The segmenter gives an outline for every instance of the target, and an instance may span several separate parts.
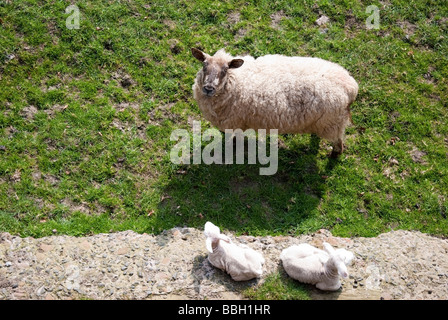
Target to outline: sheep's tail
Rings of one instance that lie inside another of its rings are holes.
[[[220,233],[220,229],[212,223],[208,221],[205,225],[204,229],[204,233],[206,237],[206,247],[208,251],[212,253],[213,252],[213,248],[212,243],[218,243],[220,239],[227,242],[231,242],[230,238]]]
[[[352,118],[350,106],[352,102],[351,102],[347,105],[347,109],[349,120],[351,125],[354,125],[353,119]]]
[[[347,83],[346,86],[346,91],[349,101],[347,105],[347,110],[349,118],[350,123],[353,125],[354,125],[353,119],[352,119],[350,106],[355,100],[358,94],[359,87],[356,81],[351,77],[350,78],[350,83]]]

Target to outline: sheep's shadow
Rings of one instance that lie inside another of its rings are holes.
[[[289,288],[289,290],[297,290],[306,291],[308,296],[312,300],[337,300],[340,295],[342,291],[341,289],[334,291],[324,291],[319,289],[314,285],[310,284],[302,283],[292,278],[288,275],[283,267],[281,260],[277,267],[276,271],[280,276],[281,281],[283,282],[283,286]]]
[[[309,285],[309,293],[312,300],[339,300],[339,296],[340,296],[342,292],[342,288],[336,291],[323,291],[318,289],[314,286]]]
[[[215,298],[217,286],[223,286],[226,291],[240,296],[244,290],[251,288],[256,288],[263,285],[268,280],[269,276],[276,273],[279,274],[280,281],[283,283],[282,287],[289,288],[286,290],[293,290],[306,291],[311,300],[338,300],[343,290],[331,291],[324,291],[317,289],[314,285],[301,283],[289,277],[283,267],[280,260],[276,267],[268,273],[264,272],[261,278],[257,278],[247,281],[234,281],[229,274],[211,265],[207,258],[207,254],[201,254],[193,257],[193,267],[191,272],[194,279],[194,289],[196,294],[210,298]]]
[[[229,274],[211,265],[207,258],[208,254],[200,254],[193,258],[193,267],[191,272],[194,279],[194,289],[196,294],[210,298],[217,298],[212,296],[217,294],[216,287],[221,285],[228,292],[234,293],[236,295],[240,295],[242,291],[250,287],[256,286],[260,279],[254,279],[246,281],[234,281]]]
[[[185,226],[202,228],[206,221],[210,221],[223,229],[231,230],[237,233],[243,234],[256,230],[258,234],[294,233],[315,213],[326,188],[325,181],[338,161],[328,157],[326,169],[319,169],[317,159],[321,145],[320,140],[317,136],[309,135],[309,142],[298,142],[287,148],[279,142],[278,159],[278,171],[272,175],[260,175],[260,167],[265,169],[266,165],[256,164],[247,164],[247,157],[244,164],[194,164],[177,166],[163,190],[162,199],[159,204],[156,225],[167,227]]]

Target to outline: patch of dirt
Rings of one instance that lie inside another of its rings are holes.
[[[171,39],[167,41],[170,46],[170,50],[172,53],[176,55],[182,52],[183,50],[182,45],[180,41],[176,39]]]
[[[66,198],[62,200],[61,203],[62,204],[68,208],[71,212],[75,212],[78,211],[84,214],[91,214],[91,211],[87,203],[84,202],[80,203],[76,203],[70,199]]]
[[[323,26],[329,23],[330,21],[329,17],[328,17],[324,15],[320,16],[315,22],[318,26]]]
[[[45,181],[49,183],[51,185],[55,185],[59,184],[60,180],[57,176],[50,174],[44,174],[43,176]]]
[[[414,35],[414,34],[418,27],[417,25],[413,24],[408,21],[404,20],[405,21],[401,21],[397,22],[397,25],[404,31],[406,35],[410,36]]]
[[[236,41],[237,40],[244,38],[248,32],[248,30],[244,28],[239,28],[234,37]]]
[[[135,82],[130,75],[126,73],[122,70],[117,70],[117,71],[111,74],[111,79],[117,81],[123,88],[128,89],[130,86],[135,85]],[[107,79],[106,83],[108,81]]]
[[[165,19],[162,21],[164,25],[165,25],[171,30],[175,30],[176,28],[176,22],[172,20],[168,19]]]
[[[152,125],[159,126],[162,121],[166,119],[172,120],[174,122],[179,122],[179,121],[181,117],[175,113],[171,112],[171,109],[174,105],[174,103],[169,103],[164,105],[160,105],[150,111],[148,114],[150,118],[148,122],[148,124]]]
[[[63,105],[57,104],[55,105],[54,105],[48,109],[44,110],[45,113],[51,118],[53,118],[56,114],[64,112],[68,107],[68,105],[67,104]]]
[[[394,158],[391,158],[387,164],[385,164],[383,171],[383,175],[390,179],[395,183],[399,183],[406,179],[409,175],[409,173],[406,169],[402,169],[398,160]]]
[[[146,139],[146,127],[144,123],[140,121],[136,122],[122,121],[118,119],[114,119],[111,124],[111,125],[119,130],[125,134],[129,134],[130,137],[137,138],[144,140]]]
[[[38,111],[38,110],[35,106],[31,105],[30,106],[24,107],[20,113],[22,117],[23,117],[28,120],[33,120],[35,115]]]
[[[285,14],[283,10],[278,11],[270,15],[271,21],[271,26],[273,29],[280,30],[281,28],[281,23],[282,19],[286,19],[289,18]]]
[[[228,15],[227,20],[231,25],[239,23],[241,20],[241,16],[240,12],[236,11],[233,11]]]
[[[409,152],[412,159],[415,163],[419,163],[425,165],[429,164],[428,163],[424,158],[427,154],[427,152],[419,150],[418,149],[414,147],[412,150],[412,151]]]

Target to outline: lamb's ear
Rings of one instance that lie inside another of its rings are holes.
[[[211,253],[213,253],[212,243],[212,239],[211,238],[207,238],[206,241],[206,246],[207,250]]]
[[[354,254],[351,252],[347,250],[343,249],[339,249],[335,250],[337,255],[343,260],[346,265],[350,265],[352,261],[354,258]]]
[[[219,239],[229,243],[231,243],[231,239],[227,236],[223,234],[220,234],[219,237]]]
[[[323,246],[325,251],[329,254],[331,255],[335,253],[335,249],[328,243],[327,242],[323,242]]]
[[[206,54],[200,50],[195,48],[191,48],[192,55],[198,60],[202,62],[204,62],[206,59]]]
[[[207,237],[211,237],[215,238],[219,237],[220,233],[220,229],[212,223],[208,221],[207,221],[204,227],[204,233]]]
[[[242,59],[233,59],[229,64],[229,68],[238,68],[240,67],[244,64],[244,60]]]

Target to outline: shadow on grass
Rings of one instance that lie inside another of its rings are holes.
[[[211,265],[208,260],[208,254],[202,254],[194,257],[194,262],[192,272],[192,274],[195,280],[194,289],[198,294],[203,293],[202,283],[204,280],[213,282],[217,284],[223,285],[227,291],[232,292],[236,294],[241,294],[243,291],[256,286],[260,279],[254,279],[247,281],[234,281],[229,274]]]
[[[337,161],[329,158],[322,160],[327,162],[325,169],[319,169],[317,163],[320,140],[317,136],[310,135],[310,143],[300,144],[294,144],[291,148],[280,147],[278,153],[278,170],[276,174],[268,176],[259,175],[260,164],[195,165],[179,166],[164,190],[162,198],[159,203],[154,232],[177,226],[184,226],[202,228],[206,221],[211,221],[222,229],[226,229],[234,231],[238,234],[260,235],[288,233],[302,233],[306,231],[313,231],[313,227],[307,226],[306,222],[318,213],[318,206],[325,189],[325,179],[329,176]]]
[[[199,255],[194,258],[194,267],[191,273],[195,279],[195,292],[204,294],[204,289],[201,285],[205,279],[208,283],[212,282],[224,286],[227,291],[232,292],[237,295],[241,295],[246,298],[253,300],[310,300],[312,294],[318,299],[336,299],[338,295],[327,295],[324,293],[315,292],[315,287],[311,285],[301,283],[289,277],[284,270],[280,263],[275,270],[268,274],[265,273],[261,278],[257,278],[247,281],[234,281],[228,274],[221,270],[212,266],[208,261],[207,255]]]

